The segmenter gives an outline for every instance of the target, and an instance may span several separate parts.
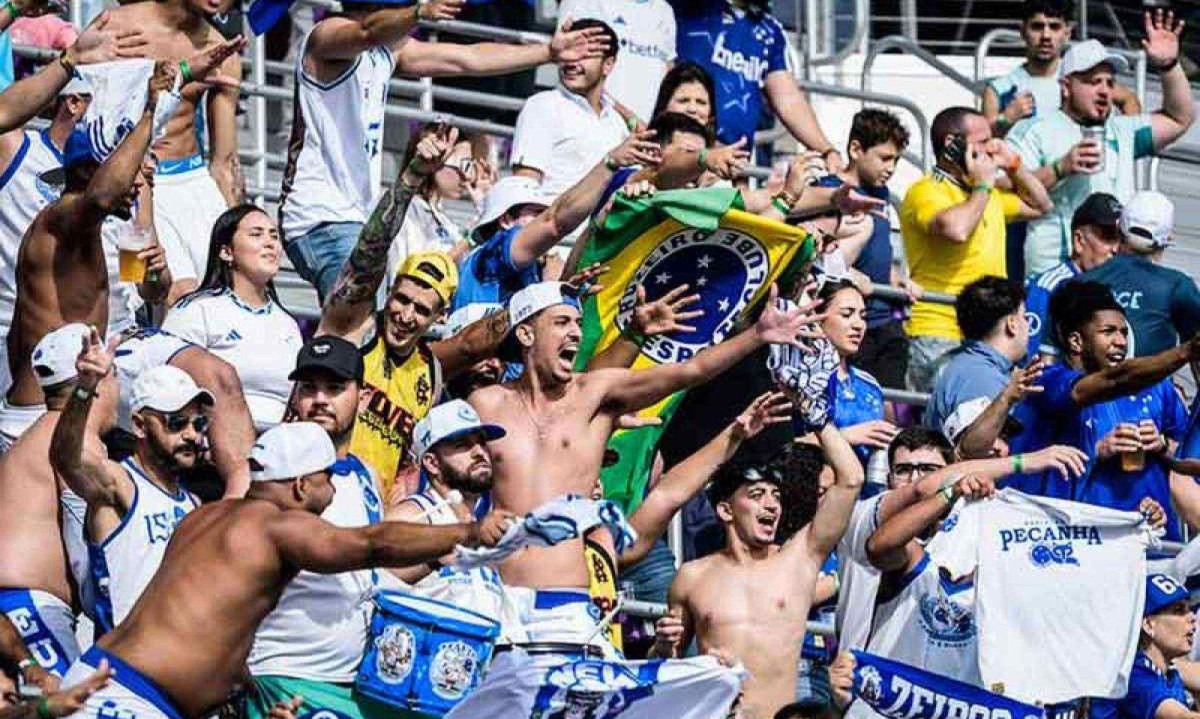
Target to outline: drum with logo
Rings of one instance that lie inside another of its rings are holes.
[[[480,683],[501,627],[498,623],[474,612],[428,598],[401,592],[382,592],[376,598],[376,610],[372,620],[367,648],[356,681],[356,688],[363,695],[397,708],[441,717],[451,709]]]

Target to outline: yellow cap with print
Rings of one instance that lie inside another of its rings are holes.
[[[405,258],[398,271],[397,277],[410,277],[430,286],[437,292],[445,305],[449,305],[458,287],[458,272],[454,261],[447,253],[436,251],[425,251],[411,254]]]

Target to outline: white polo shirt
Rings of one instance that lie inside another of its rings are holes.
[[[661,81],[676,58],[676,24],[674,10],[666,0],[561,0],[558,17],[560,24],[568,18],[575,20],[589,18],[601,20],[613,28],[619,39],[618,55],[615,67],[606,82],[606,89],[613,98],[634,112],[644,121],[650,121]]]
[[[533,95],[527,100],[517,119],[512,151],[512,164],[536,169],[543,173],[542,190],[550,198],[556,197],[579,181],[628,135],[628,129],[607,94],[603,99],[601,112],[597,114],[583,97],[560,87]]]

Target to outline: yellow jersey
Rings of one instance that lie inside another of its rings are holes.
[[[589,593],[593,603],[600,612],[601,617],[606,616],[617,606],[618,594],[616,565],[611,547],[611,542],[606,531],[604,537],[597,537],[595,531],[585,537],[584,550],[589,573]],[[606,635],[612,645],[619,651],[623,651],[622,631],[619,621],[614,617],[605,630]]]
[[[1006,258],[1006,225],[1019,217],[1021,202],[1017,194],[993,188],[980,222],[966,242],[960,243],[934,237],[930,230],[935,217],[942,211],[965,202],[970,191],[952,177],[935,169],[934,174],[924,176],[910,187],[900,207],[901,231],[911,278],[926,290],[958,295],[966,285],[986,275],[1007,277]],[[909,336],[930,336],[958,340],[962,338],[953,306],[919,301],[913,307],[906,329]]]
[[[393,362],[382,339],[377,336],[362,349],[364,361],[364,377],[350,450],[379,477],[385,501],[399,477],[415,474],[415,466],[410,455],[410,449],[414,427],[436,403],[441,393],[441,367],[427,343],[420,341],[412,353],[398,365]]]

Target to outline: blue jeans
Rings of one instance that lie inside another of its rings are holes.
[[[643,559],[632,567],[623,571],[620,580],[621,587],[630,599],[661,603],[666,603],[668,591],[676,572],[674,556],[665,539],[660,538]]]
[[[319,225],[305,234],[288,240],[285,247],[287,254],[298,274],[304,279],[315,286],[322,304],[331,291],[339,273],[356,244],[363,224],[354,222],[332,222]]]

